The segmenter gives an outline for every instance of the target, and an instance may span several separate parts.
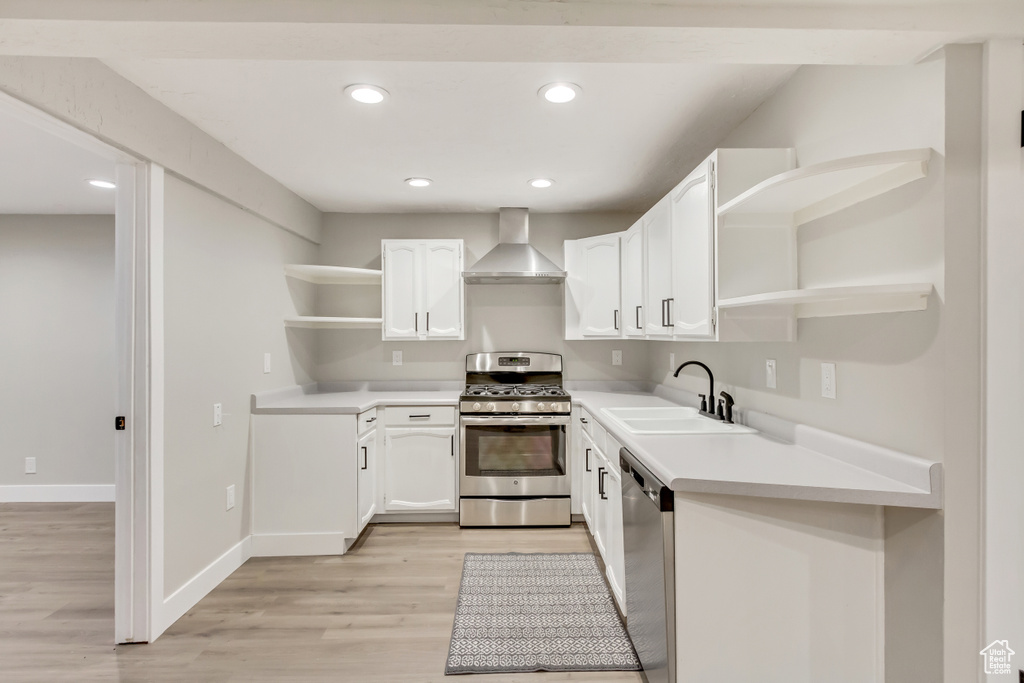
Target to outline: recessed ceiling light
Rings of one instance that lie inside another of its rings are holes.
[[[566,103],[571,101],[581,92],[581,88],[577,84],[566,82],[557,82],[555,83],[550,83],[542,87],[538,92],[539,95],[548,101],[554,103]]]
[[[432,184],[432,180],[427,178],[413,177],[405,180],[407,184],[413,187],[426,187]]]
[[[387,91],[377,86],[368,84],[354,84],[346,87],[344,92],[358,102],[366,104],[375,104],[383,102],[389,95]]]
[[[535,188],[546,188],[550,187],[554,184],[554,180],[543,178],[537,178],[529,181],[530,185]]]
[[[116,184],[111,181],[100,179],[89,179],[87,182],[91,185],[98,188],[108,189],[112,189],[116,188]]]

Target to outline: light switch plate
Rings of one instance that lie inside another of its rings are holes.
[[[222,423],[222,403],[216,403],[213,407],[213,427],[220,426]]]
[[[37,472],[36,457],[30,457],[25,457],[25,474],[36,474]]]
[[[403,351],[392,351],[392,366],[401,366],[403,363]]]
[[[770,389],[777,389],[777,368],[775,359],[766,359],[766,387]]]
[[[231,510],[235,505],[235,485],[229,485],[226,489],[226,510]]]
[[[824,398],[836,399],[837,390],[836,363],[821,363],[821,393]]]
[[[263,370],[264,374],[269,374],[271,371],[271,353],[264,353],[264,359]]]
[[[622,350],[612,350],[612,366],[622,366]]]

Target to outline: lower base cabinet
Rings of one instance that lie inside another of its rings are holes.
[[[357,446],[357,471],[358,529],[360,534],[377,511],[378,492],[377,487],[377,463],[376,450],[377,433],[376,429],[372,429],[360,437]]]
[[[386,428],[385,433],[385,495],[384,510],[390,512],[407,511],[453,511],[457,509],[456,482],[457,478],[455,430],[454,426],[435,428]]]

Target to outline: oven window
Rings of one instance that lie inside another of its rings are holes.
[[[510,425],[490,426],[466,425],[466,447],[464,455],[467,476],[561,476],[565,474],[565,425]]]

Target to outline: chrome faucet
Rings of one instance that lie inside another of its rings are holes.
[[[703,369],[707,372],[709,380],[709,393],[706,397],[704,394],[698,394],[701,399],[701,404],[699,412],[704,415],[716,419],[722,419],[713,412],[713,407],[709,410],[707,399],[709,395],[713,406],[715,401],[714,388],[714,379],[713,374],[709,367],[700,361],[690,360],[679,365],[672,376],[677,377],[683,368],[690,365],[696,365]]]

